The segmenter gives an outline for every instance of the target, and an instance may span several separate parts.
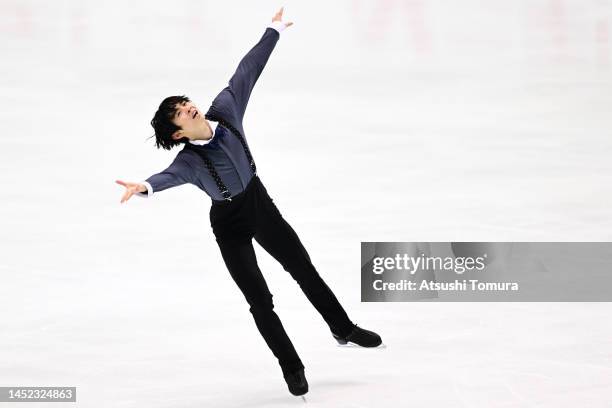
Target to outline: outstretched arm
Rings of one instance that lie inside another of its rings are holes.
[[[230,92],[234,98],[238,120],[242,121],[251,92],[270,56],[283,29],[292,25],[292,22],[284,23],[282,20],[283,7],[274,16],[271,23],[267,28],[259,42],[242,58],[235,72],[229,81],[229,88]]]
[[[135,194],[142,197],[151,197],[154,192],[158,192],[193,181],[193,174],[192,167],[186,161],[177,158],[169,167],[161,172],[151,176],[144,181],[139,183],[126,182],[121,180],[116,180],[117,184],[123,185],[126,189],[120,203],[126,202],[131,196]]]

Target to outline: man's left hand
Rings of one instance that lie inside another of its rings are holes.
[[[275,14],[272,20],[272,22],[278,21],[282,22],[283,7],[281,7],[279,11]],[[283,24],[285,24],[285,27],[289,27],[289,26],[293,25],[293,22],[288,22]]]

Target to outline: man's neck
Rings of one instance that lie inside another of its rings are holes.
[[[202,145],[206,144],[210,142],[214,136],[215,130],[216,130],[217,122],[210,122],[209,120],[209,128],[210,136],[207,138],[205,137],[209,135],[204,135],[200,137],[194,137],[194,139],[190,139],[190,143],[197,145]]]

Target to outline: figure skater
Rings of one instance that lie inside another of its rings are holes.
[[[294,395],[302,395],[308,392],[308,385],[304,372],[304,366],[274,309],[271,293],[257,264],[252,238],[272,255],[297,282],[308,299],[321,315],[338,343],[357,345],[363,347],[379,347],[382,342],[378,334],[359,327],[352,322],[334,294],[314,267],[308,254],[294,230],[281,215],[257,173],[257,169],[243,129],[243,118],[251,92],[283,30],[294,23],[282,22],[283,7],[274,16],[257,44],[243,57],[228,84],[214,99],[205,115],[185,96],[170,96],[162,101],[151,122],[157,147],[169,150],[176,146],[183,146],[167,169],[139,183],[116,180],[125,190],[120,203],[126,202],[133,195],[148,197],[167,189],[187,183],[197,186],[211,197],[210,223],[224,261],[231,276],[245,297],[258,330],[277,359],[290,392]]]

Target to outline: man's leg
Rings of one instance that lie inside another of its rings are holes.
[[[310,257],[293,228],[286,222],[270,198],[264,192],[258,213],[257,226],[257,231],[254,237],[257,242],[280,263],[283,267],[298,283],[309,300],[321,315],[328,325],[333,333],[343,336],[348,335],[353,328],[353,324],[333,293],[318,273],[312,263]]]
[[[250,306],[250,311],[254,318],[257,328],[278,360],[284,374],[294,372],[298,369],[304,367],[281,323],[280,319],[273,309],[272,295],[257,264],[256,255],[251,241],[243,243],[228,243],[218,242],[225,263],[232,277],[242,292]]]

